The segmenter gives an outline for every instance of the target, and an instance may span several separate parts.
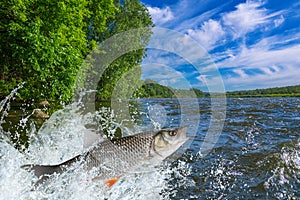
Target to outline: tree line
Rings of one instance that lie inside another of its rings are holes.
[[[100,44],[107,39],[114,35],[130,29],[148,27],[152,27],[153,25],[151,18],[145,6],[138,0],[26,0],[20,1],[10,0],[0,1],[0,53],[1,57],[0,62],[0,98],[3,98],[9,94],[11,90],[21,83],[25,83],[23,87],[19,92],[19,100],[33,100],[37,101],[46,100],[56,103],[62,102],[66,103],[71,101],[77,73],[85,58]],[[137,76],[141,73],[139,65],[145,55],[145,48],[135,51],[127,53],[116,59],[107,69],[101,78],[98,87],[99,91],[97,95],[99,99],[109,99],[111,95],[112,90],[120,77],[134,67],[137,69]],[[150,32],[140,35],[140,41],[145,47],[151,36]],[[98,54],[105,54],[110,52],[99,51]]]
[[[184,89],[177,89],[170,87],[161,85],[155,81],[147,79],[141,87],[134,93],[134,97],[145,98],[172,98],[177,97],[188,98],[192,98],[196,97],[198,98],[207,97],[211,97],[211,94],[208,92],[204,92],[196,88]],[[231,92],[226,92],[227,97],[300,97],[300,85],[295,86],[279,87],[262,89],[248,90],[235,91]],[[213,96],[218,97],[217,92]]]
[[[208,97],[210,93],[203,92],[200,90],[195,88],[187,89],[177,89],[170,87],[162,85],[161,85],[155,81],[154,80],[146,79],[141,87],[135,92],[133,96],[135,97],[142,98],[193,98]]]
[[[294,96],[300,96],[300,85],[297,85],[295,86],[280,87],[261,89],[249,90],[235,91],[231,92],[227,92],[226,95],[228,97],[274,97],[278,96],[280,97],[289,96],[293,97]]]

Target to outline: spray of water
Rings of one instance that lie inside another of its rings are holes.
[[[297,144],[293,144],[290,146],[286,146],[282,148],[278,156],[277,166],[272,170],[273,175],[270,177],[268,179],[264,184],[265,189],[268,191],[268,195],[273,198],[280,199],[296,199],[299,197],[300,173],[300,145],[299,141]]]
[[[81,166],[75,164],[68,169],[65,173],[51,177],[46,183],[34,189],[33,186],[38,179],[33,174],[21,169],[22,165],[30,163],[43,164],[47,165],[60,163],[75,156],[84,152],[84,134],[92,132],[96,132],[100,133],[100,141],[106,139],[107,135],[101,134],[100,129],[108,128],[110,124],[114,124],[114,112],[106,108],[102,108],[98,111],[94,113],[84,113],[84,109],[79,102],[66,106],[62,109],[55,112],[43,125],[37,132],[33,131],[29,132],[30,145],[25,152],[18,151],[11,142],[1,139],[0,144],[0,199],[107,199],[165,199],[162,194],[163,187],[167,188],[171,186],[167,184],[171,179],[171,173],[183,181],[176,184],[185,184],[184,176],[180,175],[179,171],[185,171],[187,166],[183,163],[176,168],[164,167],[137,173],[131,173],[125,174],[117,184],[112,189],[107,189],[103,182],[93,182],[92,179],[95,175],[93,170],[89,172],[85,171]],[[21,118],[19,124],[19,128],[26,128],[25,124],[31,116],[31,112],[30,114]],[[155,127],[159,122],[159,117],[157,113],[151,120]],[[1,106],[8,108],[7,99],[1,102]],[[128,134],[135,132],[136,128],[135,126]],[[5,133],[1,128],[0,132],[2,137]],[[114,134],[114,128],[112,128],[110,133]],[[101,128],[98,122],[101,121]],[[12,94],[16,94],[16,89]]]

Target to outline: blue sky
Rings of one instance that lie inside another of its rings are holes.
[[[141,0],[147,7],[151,15],[156,27],[167,28],[181,33],[191,38],[201,45],[209,54],[220,72],[226,90],[229,91],[295,85],[300,84],[300,1],[295,1],[291,0],[285,1],[280,0],[256,1],[202,0],[168,0],[164,1],[154,0]],[[149,49],[147,58],[144,59],[143,72],[143,78],[150,78],[156,80],[162,84],[178,88],[196,87],[203,90],[207,91],[206,83],[208,78],[194,70],[192,66],[181,58],[174,54],[153,49]]]

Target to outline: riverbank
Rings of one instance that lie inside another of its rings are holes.
[[[260,98],[269,97],[300,97],[300,93],[286,94],[265,94],[249,95],[242,95],[228,94],[227,92],[226,97],[231,98],[257,98],[262,97]]]

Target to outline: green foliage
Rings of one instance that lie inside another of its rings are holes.
[[[151,97],[160,98],[171,98],[175,95],[174,94],[171,88],[164,86],[154,82],[148,82],[146,81],[144,85],[138,90],[135,96],[142,98],[147,98]]]
[[[116,89],[118,83],[131,69],[135,69],[138,71],[135,73],[132,71],[130,72],[131,76],[131,81],[130,85],[136,87],[139,85],[141,72],[139,65],[145,55],[145,49],[151,35],[151,29],[145,31],[144,30],[136,30],[135,34],[127,37],[125,43],[122,41],[115,41],[115,44],[110,44],[118,51],[122,51],[123,45],[127,45],[129,44],[134,47],[138,49],[124,54],[116,59],[106,69],[104,73],[103,73],[99,82],[98,89],[97,99],[104,100],[111,99],[113,91],[117,90],[123,94],[120,96],[128,95],[125,97],[129,98],[128,94],[130,93],[129,86],[124,84],[124,86],[121,91],[120,87]],[[151,18],[145,6],[137,0],[126,0],[115,3],[118,9],[118,11],[113,18],[108,19],[108,23],[110,28],[105,32],[98,36],[99,39],[105,39],[110,37],[116,34],[121,33],[128,30],[148,27],[152,27],[153,25]],[[131,75],[135,74],[134,76]]]
[[[207,93],[201,91],[201,90],[194,88],[190,89],[195,93],[197,97],[203,97],[207,96]]]
[[[113,0],[91,0],[93,1],[88,1],[88,10],[89,10],[91,14],[85,18],[88,25],[87,28],[87,36],[89,47],[91,50],[96,46],[97,42],[101,42],[109,37],[102,34],[106,32],[109,30],[109,26],[110,20],[114,20],[115,16],[118,11],[118,9],[113,2]]]
[[[23,89],[20,92],[20,99],[33,99],[40,100],[45,99],[56,102],[68,102],[73,92],[73,87],[77,72],[80,65],[85,57],[90,51],[94,43],[92,38],[88,39],[89,29],[92,20],[93,22],[93,31],[98,32],[107,30],[106,20],[112,17],[116,10],[112,0],[58,0],[54,1],[50,0],[8,0],[0,2],[0,53],[2,57],[0,60],[0,96],[5,97],[19,82],[25,82]]]
[[[205,97],[207,94],[198,89],[194,88],[188,89],[190,90],[182,89],[176,89],[158,84],[157,82],[149,79],[146,79],[143,85],[136,91],[134,95],[135,97],[144,98],[171,98],[175,97],[180,98],[196,98]]]
[[[114,100],[123,99],[128,99],[133,97],[137,97],[135,95],[135,91],[142,85],[142,81],[140,79],[142,73],[142,69],[141,66],[137,65],[131,69],[130,70],[130,71],[119,79],[115,87],[114,88],[112,95],[112,99]]]
[[[300,96],[300,85],[298,85],[294,86],[280,87],[263,89],[249,90],[237,91],[231,92],[227,92],[226,96],[227,95],[229,97],[272,97],[295,96]]]
[[[58,0],[54,1],[50,0],[6,0],[0,2],[0,52],[1,56],[0,63],[0,98],[5,97],[18,83],[25,82],[23,89],[20,92],[19,99],[34,99],[37,101],[45,99],[57,103],[70,101],[74,90],[73,88],[78,70],[82,63],[84,58],[99,44],[114,35],[130,29],[149,27],[153,26],[150,16],[145,6],[137,0],[114,1],[110,0]],[[109,99],[119,79],[134,68],[138,70],[135,76],[135,82],[139,84],[140,71],[138,67],[145,55],[145,47],[151,35],[151,31],[145,31],[137,34],[139,38],[126,38],[127,42],[136,42],[140,49],[125,54],[115,60],[106,70],[100,80],[98,96],[99,99]],[[83,66],[87,72],[91,66],[87,64]],[[123,48],[120,44],[116,43],[114,48]],[[100,54],[106,54],[108,51],[99,51]],[[80,80],[76,86],[83,86]],[[86,75],[82,72],[82,76]]]

